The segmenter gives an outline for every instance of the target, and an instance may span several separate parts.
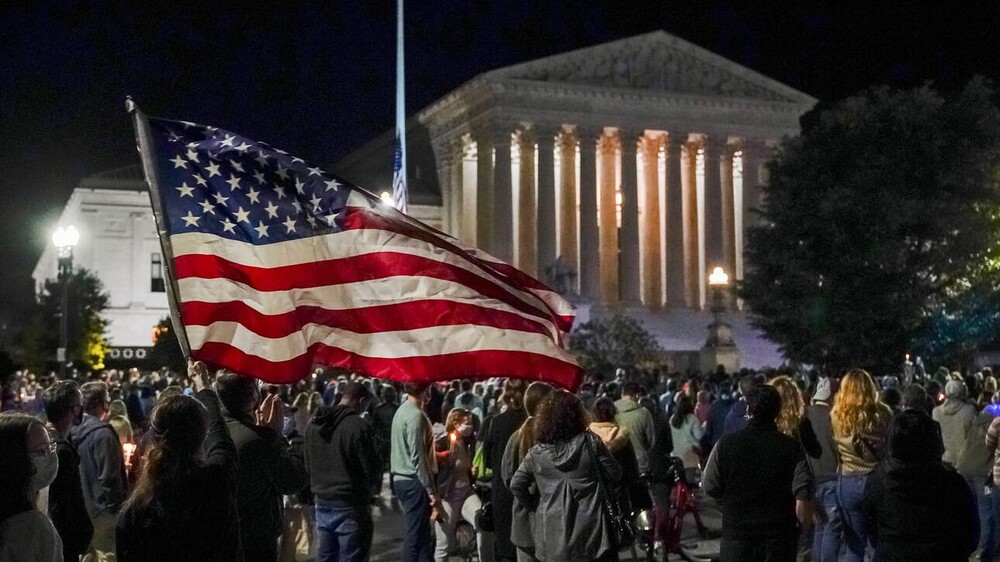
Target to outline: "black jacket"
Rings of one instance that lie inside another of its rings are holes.
[[[80,457],[79,466],[84,497],[89,515],[92,519],[102,514],[117,514],[127,495],[127,480],[123,453],[117,433],[109,424],[89,414],[84,416],[83,422],[71,431],[71,441],[76,448]]]
[[[795,499],[812,499],[814,487],[808,464],[799,441],[780,433],[774,424],[751,420],[747,427],[720,439],[710,455],[703,477],[702,483],[705,493],[720,501],[723,517],[722,532],[724,538],[735,539],[772,538],[794,540],[796,530]]]
[[[184,477],[186,482],[182,485],[172,487],[170,496],[161,497],[148,507],[139,507],[126,504],[118,519],[116,532],[117,558],[118,562],[192,562],[196,560],[214,562],[239,562],[243,560],[241,549],[236,500],[237,453],[220,412],[221,406],[215,393],[209,390],[202,390],[194,396],[206,407],[206,416],[209,429],[204,442],[205,464]]]
[[[670,426],[668,417],[664,414],[654,415],[655,442],[653,446],[648,452],[648,459],[651,479],[655,482],[668,483],[673,482],[671,467],[671,454],[673,450],[672,432]]]
[[[942,463],[901,464],[890,460],[878,468],[867,479],[863,505],[869,536],[876,548],[876,560],[880,562],[966,562],[977,546],[979,535],[979,526],[976,500],[963,477]]]
[[[523,424],[527,416],[523,409],[509,409],[486,420],[480,434],[480,441],[483,447],[483,459],[485,467],[493,471],[491,498],[493,505],[495,536],[495,552],[498,559],[513,559],[517,556],[515,547],[511,542],[513,496],[500,474],[504,452],[511,437]]]
[[[64,437],[53,430],[51,434],[55,437],[59,465],[58,472],[55,479],[49,487],[48,498],[48,514],[63,543],[64,561],[76,560],[86,552],[93,535],[93,526],[89,516],[83,494],[79,468],[80,458],[75,447]]]
[[[317,501],[330,501],[358,506],[367,506],[381,481],[381,458],[376,447],[375,432],[371,425],[359,416],[355,409],[341,405],[330,408],[321,408],[306,428],[305,443],[305,463],[309,474],[312,491]]]
[[[247,562],[274,562],[277,558],[277,538],[281,532],[283,507],[281,496],[295,494],[310,483],[301,453],[297,452],[282,435],[267,427],[259,426],[227,414],[225,418],[231,436],[237,448],[239,463],[237,478],[237,500],[241,538]]]

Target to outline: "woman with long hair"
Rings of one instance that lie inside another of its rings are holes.
[[[18,412],[0,413],[0,560],[55,562],[63,562],[63,544],[54,526],[46,514],[36,508],[39,492],[53,482],[58,471],[58,460],[55,443],[51,441],[43,424],[35,418]]]
[[[768,384],[774,387],[778,392],[781,398],[781,409],[776,421],[779,432],[799,441],[805,453],[812,458],[819,458],[822,453],[822,449],[810,421],[805,414],[805,403],[800,389],[788,376],[780,376],[771,380]]]
[[[608,448],[615,460],[621,466],[623,474],[621,486],[615,493],[624,492],[629,500],[630,511],[649,507],[650,502],[649,493],[640,476],[637,459],[628,429],[621,426],[616,422],[617,409],[614,403],[608,397],[601,397],[595,401],[592,411],[592,420],[589,426],[590,431],[596,434]]]
[[[527,453],[536,444],[534,418],[543,402],[553,391],[552,387],[542,382],[532,382],[524,393],[524,409],[527,417],[520,427],[508,440],[502,459],[500,476],[509,490],[512,478]],[[513,503],[510,540],[517,549],[517,558],[519,562],[528,562],[534,560],[534,542],[532,531],[534,512],[531,504],[522,504],[515,495]]]
[[[842,519],[842,534],[847,547],[846,562],[862,562],[868,540],[862,503],[867,479],[884,456],[891,414],[890,409],[879,401],[877,388],[870,374],[860,368],[848,372],[842,380],[831,411],[831,419],[839,460],[837,490],[837,509]]]
[[[159,402],[151,413],[150,427],[153,437],[146,452],[137,483],[123,507],[117,523],[117,559],[122,562],[136,561],[163,562],[169,561],[188,562],[192,560],[221,561],[242,560],[236,499],[236,475],[237,453],[222,416],[218,396],[206,385],[207,368],[200,362],[189,363],[189,375],[194,382],[195,396],[175,395]]]
[[[547,562],[617,561],[618,547],[611,532],[612,527],[602,503],[614,495],[613,487],[618,485],[622,476],[621,468],[598,436],[588,430],[589,416],[579,398],[574,394],[561,390],[552,393],[542,404],[535,420],[536,445],[529,450],[511,481],[511,491],[522,504],[538,506],[532,531],[537,559]]]
[[[472,464],[473,452],[471,445],[474,436],[471,411],[460,408],[454,408],[448,413],[445,423],[445,432],[435,442],[438,470],[436,477],[437,490],[444,512],[443,516],[434,522],[436,538],[435,559],[439,562],[447,562],[450,553],[456,543],[456,531],[458,523],[463,520],[474,526],[474,513],[481,505],[473,489],[474,478],[472,474]],[[466,508],[467,499],[470,505]]]
[[[698,467],[702,452],[700,446],[703,430],[701,423],[694,414],[694,407],[690,397],[687,393],[677,394],[673,413],[670,419],[671,433],[673,445],[672,456],[682,459],[685,469],[692,471]]]

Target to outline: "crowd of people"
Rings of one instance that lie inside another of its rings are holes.
[[[64,380],[18,373],[3,386],[0,424],[0,561],[198,560],[291,562],[302,549],[319,561],[366,561],[370,556],[375,528],[373,509],[402,511],[403,526],[399,560],[427,562],[474,554],[480,562],[615,561],[632,538],[628,528],[634,513],[651,512],[657,539],[664,540],[672,488],[679,479],[696,484],[722,509],[722,561],[965,561],[975,554],[985,561],[1000,556],[1000,420],[1000,393],[989,369],[966,374],[940,369],[931,376],[875,377],[862,370],[823,374],[812,372],[617,373],[588,380],[574,393],[539,382],[501,380],[398,384],[350,375],[330,376],[321,371],[293,385],[272,385],[193,362],[186,373],[115,371]],[[391,494],[381,495],[387,475]]]

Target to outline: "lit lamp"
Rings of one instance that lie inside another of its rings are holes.
[[[726,322],[725,315],[727,308],[727,293],[730,283],[729,276],[722,267],[715,267],[709,276],[709,286],[711,294],[711,303],[710,310],[713,316],[713,321],[708,327],[708,336],[706,342],[701,351],[701,370],[706,373],[713,371],[720,365],[724,366],[727,372],[734,372],[738,370],[740,365],[740,352],[733,339],[731,326]]]
[[[387,191],[382,191],[380,194],[380,200],[386,205],[392,207],[394,206],[394,200],[391,192]]]
[[[59,329],[60,341],[57,353],[57,360],[60,364],[60,373],[64,379],[66,375],[68,338],[67,318],[68,314],[68,293],[69,283],[73,268],[73,248],[79,243],[79,231],[73,226],[64,227],[58,227],[52,236],[52,241],[57,250],[58,279],[61,287],[60,322]]]

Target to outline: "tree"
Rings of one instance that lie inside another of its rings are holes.
[[[150,357],[150,363],[155,367],[165,366],[175,372],[186,372],[186,363],[169,317],[162,318],[154,329],[154,345]]]
[[[570,350],[588,375],[611,377],[617,368],[623,368],[627,371],[632,371],[647,364],[661,362],[663,351],[656,340],[643,326],[641,322],[631,317],[619,314],[606,318],[592,320],[579,326],[570,336]]]
[[[835,368],[860,366],[877,371],[895,370],[909,351],[944,359],[992,338],[997,332],[997,270],[1000,229],[1000,111],[992,101],[993,91],[978,78],[949,100],[928,86],[906,91],[877,88],[804,116],[802,136],[785,140],[769,164],[770,182],[764,187],[761,225],[750,228],[746,253],[748,268],[739,293],[749,306],[751,320],[790,360]],[[961,337],[941,338],[947,332]]]
[[[108,305],[109,298],[100,279],[84,268],[79,268],[71,275],[68,286],[67,327],[69,357],[77,368],[90,371],[103,369],[108,342],[105,336],[107,320],[101,315]],[[37,368],[44,364],[54,362],[59,344],[59,323],[61,311],[62,284],[59,280],[50,278],[45,281],[23,339],[24,361],[27,365]]]

